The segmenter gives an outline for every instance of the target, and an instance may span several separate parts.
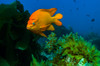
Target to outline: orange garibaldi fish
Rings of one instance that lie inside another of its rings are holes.
[[[28,30],[32,31],[33,33],[41,35],[41,36],[48,37],[43,33],[44,31],[49,30],[53,31],[55,30],[52,24],[53,23],[56,24],[57,26],[61,26],[63,24],[58,19],[62,19],[63,15],[59,13],[54,16],[53,16],[55,12],[58,10],[56,8],[51,8],[51,9],[40,9],[32,13],[32,15],[30,16],[26,27]],[[52,16],[53,16],[53,17]]]

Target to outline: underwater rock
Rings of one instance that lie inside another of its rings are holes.
[[[91,42],[96,46],[99,51],[100,49],[100,37],[96,39]]]
[[[87,35],[83,37],[90,42],[92,42],[99,39],[100,37],[97,33],[91,32]],[[95,42],[95,44],[96,44],[96,43]]]
[[[41,47],[44,47],[46,43],[45,41],[48,39],[44,37],[40,37],[37,41],[38,45],[39,43]]]
[[[59,27],[59,26],[54,25],[55,29],[54,34],[55,32],[57,37],[61,37],[63,35],[70,34],[68,33],[73,32],[73,30],[71,26],[67,26],[70,28],[67,28],[64,26],[63,25]]]

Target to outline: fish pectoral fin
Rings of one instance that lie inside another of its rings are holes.
[[[47,30],[55,31],[54,30],[56,29],[52,26],[54,25],[50,25],[48,29]]]
[[[57,8],[52,8],[50,9],[41,9],[42,11],[46,11],[50,13],[50,14],[52,17],[57,10]]]
[[[40,30],[43,31],[45,31],[47,26],[43,26],[45,25],[41,26],[40,25]]]
[[[47,37],[44,33],[40,33],[41,36]]]

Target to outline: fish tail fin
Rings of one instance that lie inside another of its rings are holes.
[[[62,21],[61,23],[58,19],[62,19],[63,15],[59,13],[54,16],[55,20],[54,22],[57,26],[61,26],[62,25]]]
[[[62,19],[63,15],[59,13],[54,16],[56,19]]]

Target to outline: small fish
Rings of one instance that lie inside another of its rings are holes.
[[[94,17],[92,20],[91,18],[91,22],[94,22],[95,21]]]
[[[32,13],[32,15],[29,18],[26,28],[34,33],[33,33],[38,34],[45,37],[48,37],[43,32],[47,30],[51,30],[51,31],[54,31],[55,29],[53,26],[52,23],[56,24],[57,26],[61,26],[62,25],[62,22],[59,21],[58,19],[62,19],[63,15],[59,13],[54,16],[53,16],[54,14],[57,10],[56,8],[51,8],[51,9],[40,9]],[[52,17],[53,16],[53,17]]]

